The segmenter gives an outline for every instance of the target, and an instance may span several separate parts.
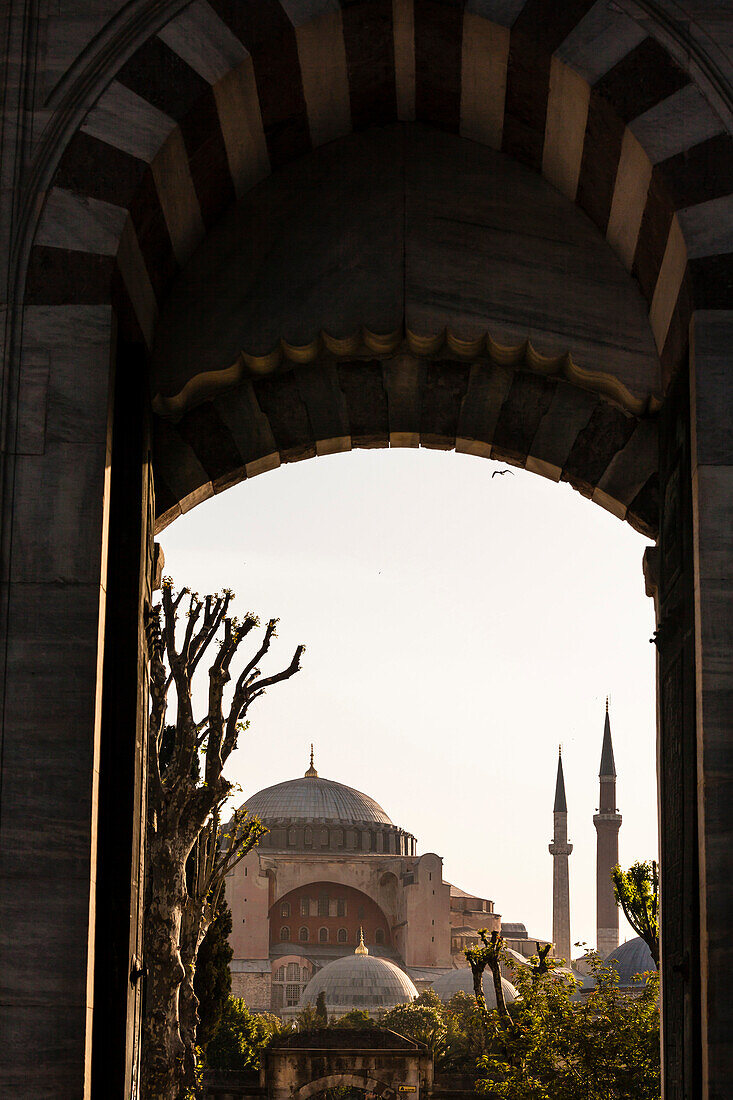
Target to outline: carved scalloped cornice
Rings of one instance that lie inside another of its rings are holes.
[[[655,413],[659,407],[659,399],[651,393],[641,394],[633,392],[611,374],[587,369],[574,362],[569,352],[554,356],[545,356],[538,351],[529,339],[513,345],[499,344],[488,331],[473,340],[460,339],[447,328],[433,335],[421,335],[401,328],[387,334],[377,334],[363,327],[348,337],[336,338],[323,331],[308,344],[296,346],[283,340],[267,354],[255,355],[242,351],[235,363],[226,368],[200,373],[189,379],[178,393],[170,395],[155,394],[152,401],[153,411],[163,418],[178,420],[190,408],[214,397],[248,378],[257,378],[274,373],[285,364],[308,365],[325,356],[336,359],[369,358],[391,359],[401,353],[425,360],[445,356],[469,363],[484,360],[500,365],[527,369],[541,375],[558,377],[581,388],[605,396],[631,414],[638,417]]]

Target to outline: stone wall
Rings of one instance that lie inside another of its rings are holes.
[[[271,973],[233,972],[231,976],[232,982],[232,996],[244,999],[251,1012],[271,1012]]]

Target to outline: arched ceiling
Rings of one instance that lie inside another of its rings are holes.
[[[213,0],[190,3],[124,62],[63,153],[31,256],[26,295],[29,301],[101,301],[112,282],[123,327],[152,341],[158,312],[172,280],[222,213],[268,173],[353,130],[414,119],[501,150],[537,171],[586,212],[639,284],[666,378],[683,355],[693,295],[698,308],[719,308],[731,285],[730,197],[733,192],[733,152],[730,135],[679,57],[672,57],[653,34],[654,22],[601,0],[471,0],[466,5],[430,0],[369,0],[341,5],[332,0]]]
[[[283,169],[254,189],[213,228],[170,293],[156,328],[151,385],[156,412],[178,418],[185,408],[250,373],[267,374],[285,362],[313,362],[324,348],[338,356],[397,351],[405,336],[413,353],[430,355],[441,349],[466,360],[489,348],[497,361],[522,358],[528,340],[538,368],[556,372],[562,365],[567,378],[610,394],[633,412],[648,411],[650,395],[660,395],[659,362],[642,295],[617,258],[582,212],[537,175],[501,153],[418,124],[397,124],[336,140]]]
[[[715,82],[699,63],[700,50],[680,48],[704,26],[693,18],[690,32],[650,11],[647,1],[468,0],[468,4],[434,0],[257,0],[194,0],[161,25],[165,4],[135,4],[136,34],[152,18],[157,31],[131,52],[124,34],[104,38],[105,60],[92,60],[109,81],[63,149],[31,250],[25,289],[26,304],[57,306],[112,303],[124,339],[152,348],[160,316],[174,284],[226,212],[267,177],[353,132],[413,121],[486,146],[534,171],[583,212],[639,288],[660,362],[661,389],[684,360],[692,309],[726,309],[733,293],[733,141],[725,126],[726,96],[710,94]],[[369,417],[362,408],[372,390],[353,391],[359,358],[338,367],[331,358],[317,385],[333,394],[341,434],[313,402],[313,373],[288,371],[276,432],[261,406],[276,380],[240,380],[240,405],[258,391],[253,424],[246,423],[227,455],[225,441],[204,427],[217,401],[189,410],[175,428],[160,421],[157,442],[167,473],[160,481],[161,521],[241,476],[275,464],[285,457],[341,448],[358,438],[434,440],[476,446],[570,481],[644,530],[654,530],[653,474],[639,487],[640,464],[627,447],[650,450],[649,438],[616,417],[632,414],[595,393],[603,408],[579,417],[563,375],[526,382],[538,365],[528,344],[511,363],[514,378],[501,380],[488,338],[484,350],[455,390],[448,381],[456,369],[414,365],[411,346],[370,346],[382,375],[382,391]],[[503,396],[494,422],[499,438],[465,437],[464,409],[482,388]],[[425,418],[420,408],[442,409],[446,389],[460,396],[458,413]],[[543,437],[544,415],[558,417],[565,436]],[[326,381],[340,370],[339,394]],[[350,409],[349,432],[344,429],[343,400]],[[535,389],[551,388],[537,405]]]

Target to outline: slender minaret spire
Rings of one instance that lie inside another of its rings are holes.
[[[571,960],[570,911],[569,898],[569,866],[568,859],[574,847],[568,842],[567,821],[567,809],[561,751],[561,745],[559,750],[554,809],[554,838],[548,849],[553,858],[553,938],[556,956],[564,959],[569,967]]]
[[[597,951],[604,960],[619,944],[619,921],[611,877],[612,870],[618,863],[618,835],[622,820],[616,806],[616,775],[607,698],[602,750],[599,774],[600,784],[599,807],[593,819],[597,834]]]

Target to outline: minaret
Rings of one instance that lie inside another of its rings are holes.
[[[553,938],[556,956],[565,960],[569,967],[571,962],[570,916],[569,893],[569,869],[568,858],[574,847],[567,840],[567,808],[560,746],[558,765],[554,809],[554,838],[548,849],[553,858]]]
[[[619,920],[611,876],[612,869],[618,864],[618,835],[622,819],[616,808],[616,776],[607,699],[602,751],[599,775],[600,785],[599,808],[593,819],[597,834],[597,953],[604,959],[619,946]]]

